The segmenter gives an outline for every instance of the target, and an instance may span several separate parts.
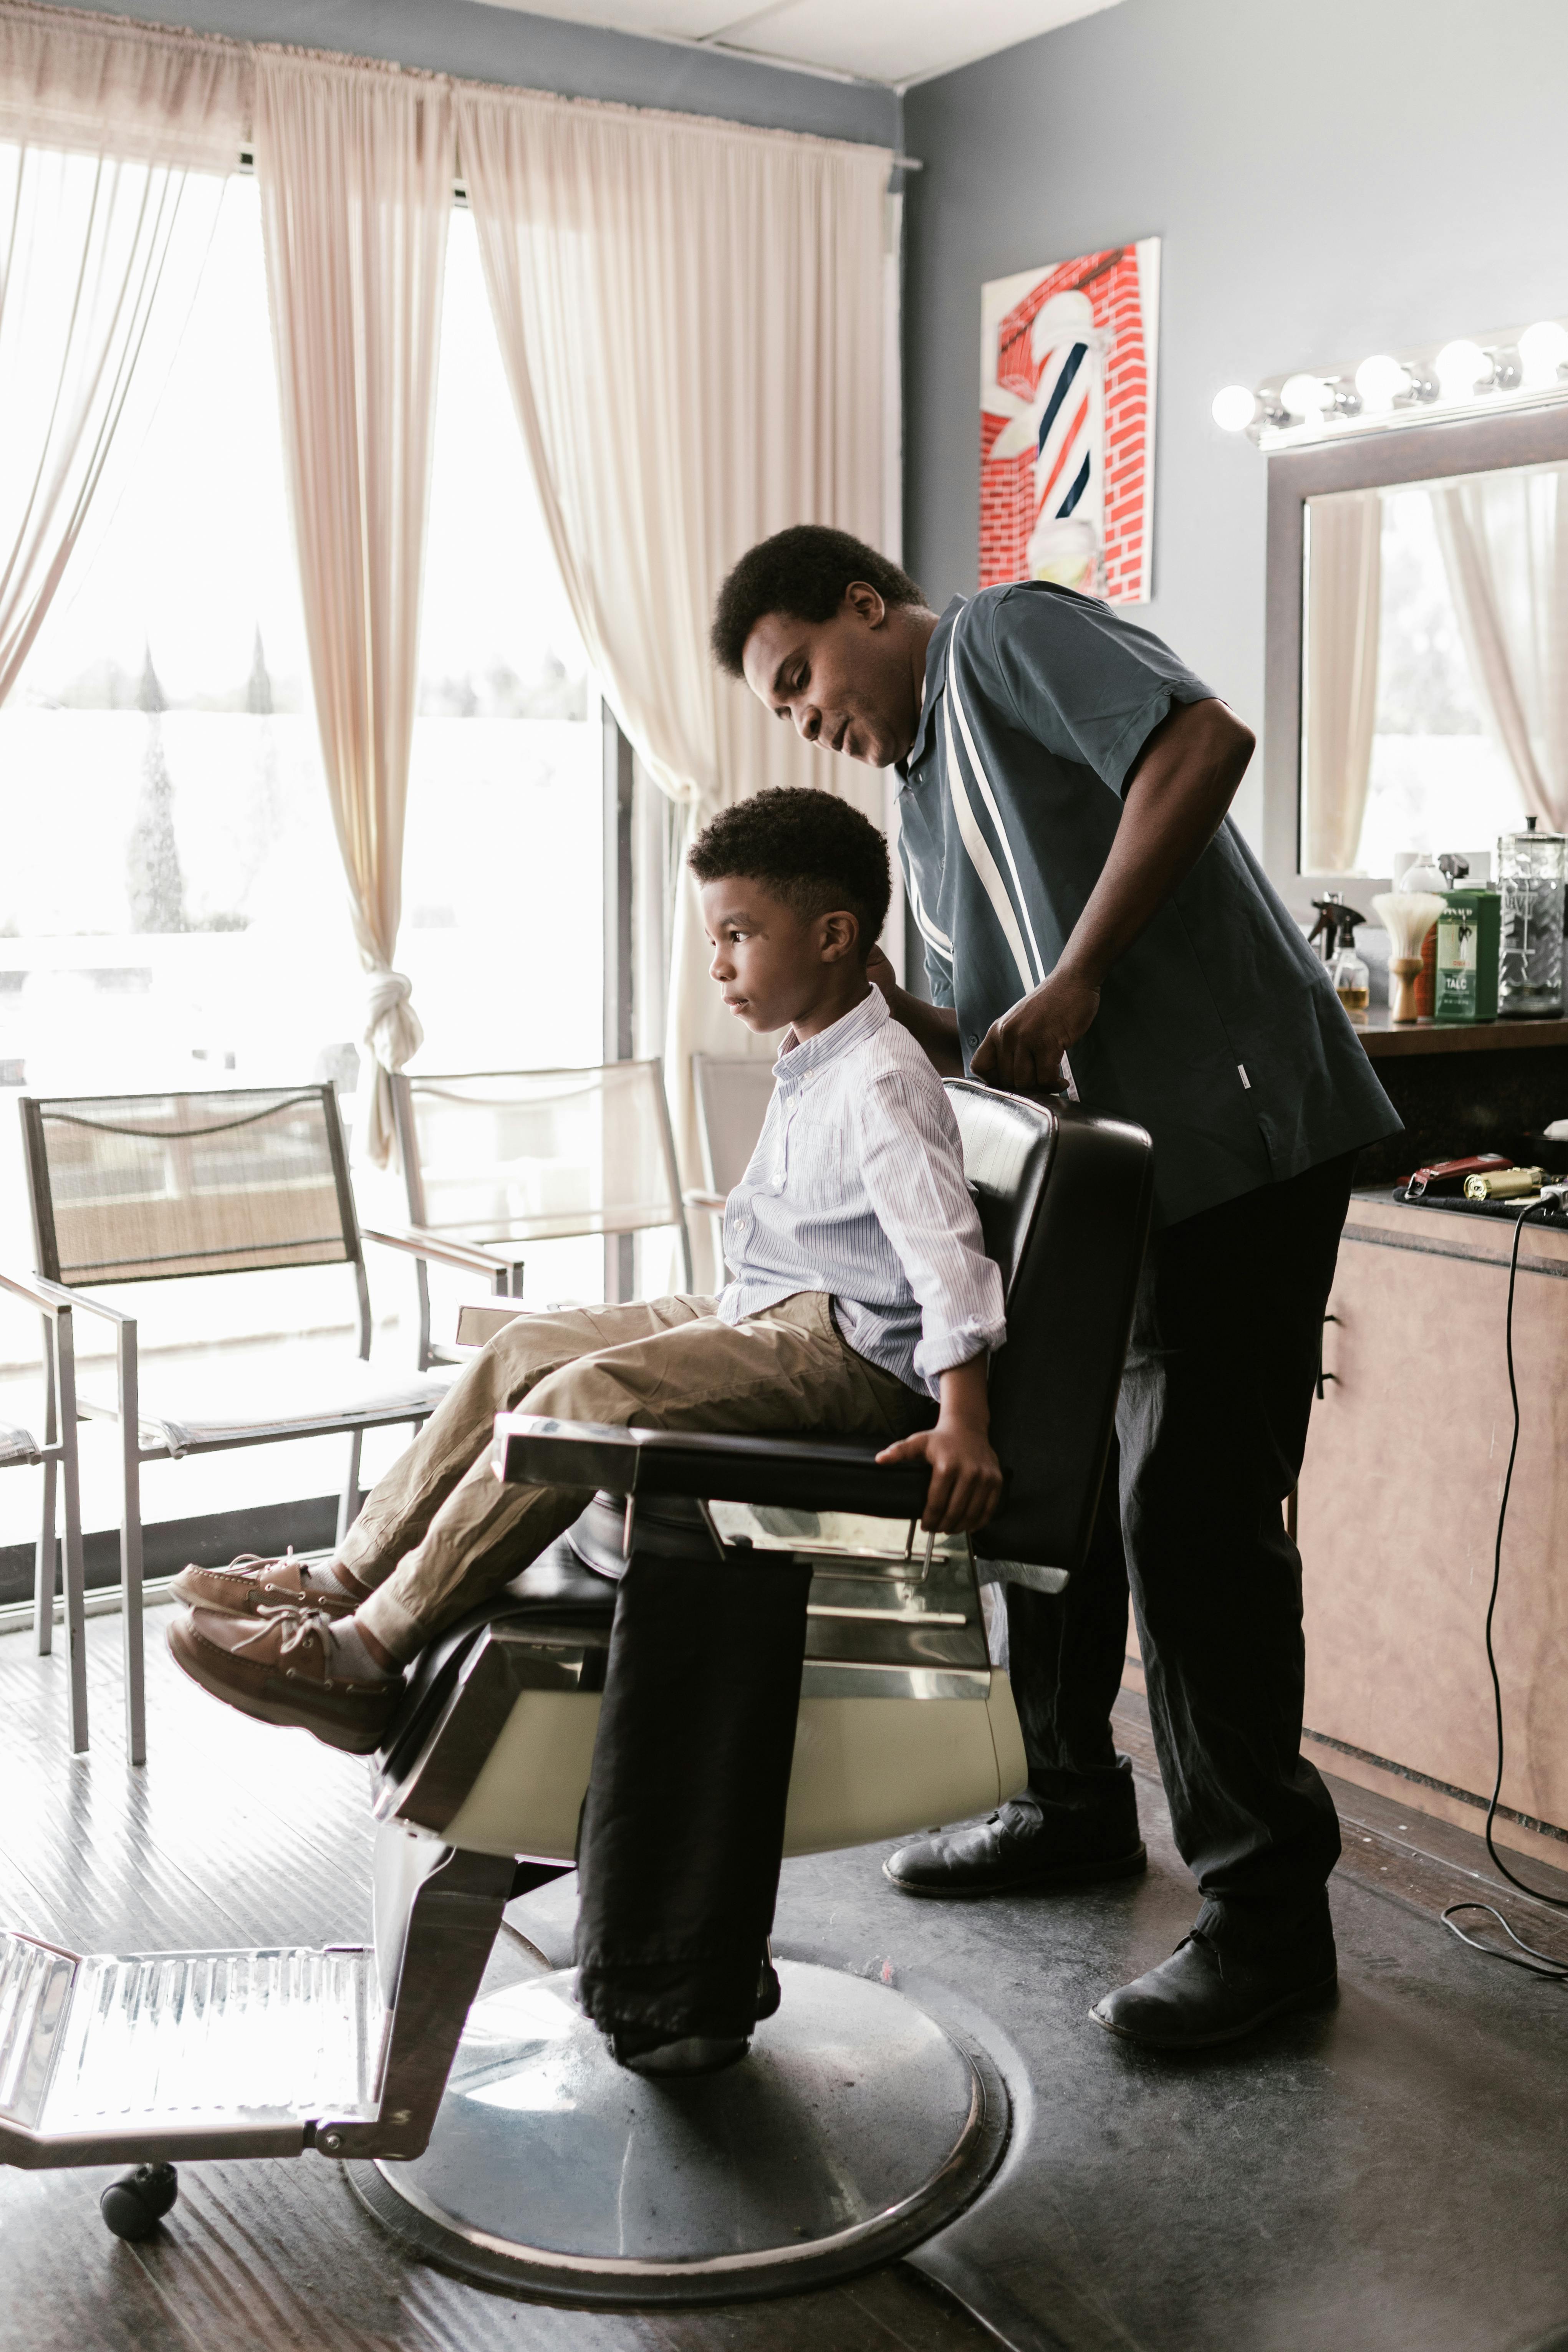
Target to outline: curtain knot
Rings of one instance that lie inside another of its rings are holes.
[[[414,985],[408,976],[385,965],[372,968],[367,996],[365,1042],[381,1068],[399,1071],[421,1046],[424,1034],[421,1024],[410,1006]]]

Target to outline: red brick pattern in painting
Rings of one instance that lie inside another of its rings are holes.
[[[1037,310],[1056,293],[1080,289],[1089,295],[1096,325],[1112,336],[1105,373],[1106,446],[1104,454],[1105,593],[1111,604],[1137,601],[1142,595],[1144,478],[1148,407],[1148,385],[1136,251],[1131,246],[1078,257],[1044,274],[1000,324],[997,377],[1001,384],[1026,401],[1034,397],[1036,378],[1029,345],[1029,328]],[[1028,452],[993,464],[988,451],[1007,420],[983,411],[979,583],[981,588],[1026,577],[1026,550],[1034,521],[1033,459]]]

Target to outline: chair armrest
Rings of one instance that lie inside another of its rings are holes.
[[[395,1231],[361,1225],[362,1238],[419,1258],[443,1264],[463,1272],[510,1276],[518,1261],[477,1244],[454,1240],[418,1227]]]
[[[605,1488],[616,1495],[663,1495],[847,1511],[903,1520],[919,1517],[924,1506],[930,1473],[924,1462],[878,1467],[873,1448],[825,1438],[767,1437],[616,1427],[510,1412],[497,1415],[491,1467],[502,1481]]]
[[[699,1189],[688,1189],[682,1192],[682,1201],[686,1207],[721,1213],[726,1209],[728,1195]]]
[[[61,1286],[33,1276],[27,1295],[38,1294],[37,1303],[47,1308],[49,1301],[59,1307],[69,1306],[84,1313],[95,1316],[129,1333],[133,1345],[137,1318],[85,1290]]]
[[[76,1302],[76,1296],[64,1286],[35,1275],[17,1275],[0,1268],[0,1288],[10,1292],[44,1314],[53,1317],[68,1310]]]

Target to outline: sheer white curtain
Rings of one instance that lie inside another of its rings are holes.
[[[827,521],[878,543],[883,527],[885,196],[889,152],[696,119],[457,86],[458,147],[504,357],[563,577],[587,651],[649,775],[688,811],[688,832],[722,804],[766,785],[807,782],[845,791],[880,822],[881,778],[805,748],[712,665],[706,646],[713,600],[727,568],[757,539],[796,520]],[[699,1181],[690,1053],[763,1051],[715,1003],[693,891],[684,885],[677,906],[666,1054],[677,1138],[689,1181]]]
[[[249,77],[246,53],[234,44],[159,34],[45,9],[0,7],[0,703],[9,695],[81,540],[118,436],[154,394],[177,335],[227,173],[235,169],[246,128]]]
[[[384,1166],[394,1147],[388,1072],[402,1067],[423,1040],[407,979],[395,967],[442,291],[454,165],[450,83],[439,79],[260,48],[256,54],[255,144],[279,373],[283,435],[314,692],[329,795],[349,886],[356,940],[371,983],[366,1039],[374,1058],[364,1139],[372,1159]]]
[[[1374,489],[1324,496],[1310,500],[1303,693],[1305,769],[1303,869],[1319,874],[1347,873],[1355,867],[1368,790],[1376,709],[1380,624],[1382,500]]]
[[[1555,830],[1568,825],[1568,521],[1563,512],[1564,468],[1504,469],[1436,488],[1430,494],[1436,525],[1469,666],[1484,716],[1514,770],[1528,810]]]

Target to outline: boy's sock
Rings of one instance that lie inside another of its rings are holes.
[[[361,1631],[353,1616],[333,1622],[330,1630],[331,1662],[329,1671],[337,1677],[356,1682],[383,1684],[398,1675],[399,1670],[377,1642]]]

